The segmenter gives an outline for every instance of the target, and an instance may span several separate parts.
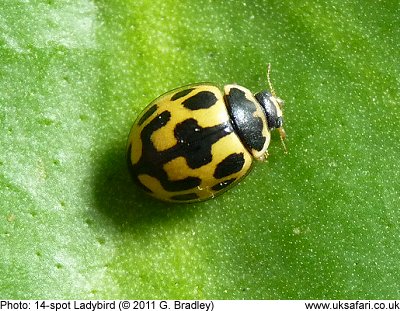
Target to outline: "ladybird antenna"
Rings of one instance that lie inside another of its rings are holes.
[[[276,97],[276,94],[271,82],[270,78],[271,68],[271,63],[268,63],[267,72],[267,79],[271,94],[275,97]]]
[[[267,79],[271,94],[272,94],[272,96],[279,100],[279,107],[284,102],[276,96],[275,90],[272,85],[271,78],[270,80],[271,67],[271,63],[268,63],[267,72]],[[286,133],[282,126],[277,128],[277,129],[279,133],[282,146],[284,150],[284,153],[287,154],[288,152],[286,145],[284,141],[286,138]]]

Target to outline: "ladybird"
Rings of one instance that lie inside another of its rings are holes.
[[[144,109],[133,124],[129,135],[127,152],[130,171],[135,182],[146,192],[156,198],[164,201],[185,203],[205,200],[214,197],[230,188],[246,176],[252,168],[253,160],[265,161],[268,154],[267,149],[270,142],[271,130],[278,129],[285,152],[282,110],[283,101],[276,96],[270,81],[270,64],[267,75],[270,91],[265,90],[254,94],[246,88],[235,84],[225,85],[222,92],[216,85],[208,83],[193,84],[172,90],[160,96]]]

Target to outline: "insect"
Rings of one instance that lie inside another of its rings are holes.
[[[158,199],[171,202],[195,202],[212,198],[235,185],[248,174],[255,160],[264,161],[268,154],[267,149],[270,143],[271,131],[275,129],[279,131],[282,144],[286,153],[284,141],[286,136],[283,126],[282,107],[283,101],[277,97],[270,81],[270,65],[268,65],[267,79],[271,91],[265,90],[254,94],[244,87],[233,84],[225,85],[222,92],[217,86],[207,83],[194,84],[175,89],[160,96],[144,109],[132,126],[129,137],[127,150],[129,167],[134,180],[143,190]]]

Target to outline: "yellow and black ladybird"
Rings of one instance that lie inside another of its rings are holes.
[[[281,106],[283,101],[276,96],[269,80],[269,69],[268,80],[271,91],[262,91],[254,95],[247,89],[238,85],[226,85],[222,91],[215,85],[204,83],[189,85],[168,92],[153,101],[139,116],[133,125],[128,139],[128,164],[134,180],[144,191],[161,200],[173,202],[194,202],[209,199],[225,191],[240,181],[250,170],[254,159],[262,161],[266,159],[268,146],[270,142],[270,132],[274,129],[278,129],[283,143],[285,133],[282,127],[283,122]]]

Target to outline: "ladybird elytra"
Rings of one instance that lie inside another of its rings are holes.
[[[195,202],[212,198],[235,185],[248,174],[252,167],[253,159],[263,161],[266,157],[272,129],[282,129],[281,135],[282,143],[284,138],[283,123],[281,107],[282,102],[275,94],[270,84],[271,92],[265,91],[254,94],[244,87],[234,84],[226,85],[222,91],[215,85],[208,83],[188,85],[165,93],[156,99],[142,111],[132,126],[128,141],[128,164],[134,181],[146,192],[158,199],[171,202]]]

